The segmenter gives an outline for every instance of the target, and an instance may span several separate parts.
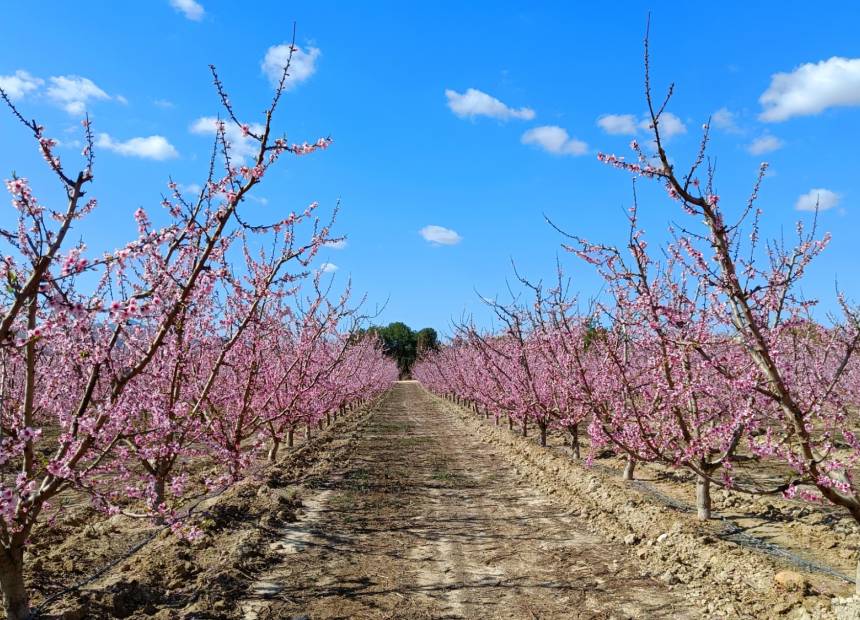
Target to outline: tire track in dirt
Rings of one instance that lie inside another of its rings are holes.
[[[269,600],[256,599],[254,617],[264,619],[306,615],[315,620],[325,618],[673,618],[696,617],[682,587],[672,587],[643,574],[623,544],[608,543],[590,533],[562,502],[533,488],[501,454],[469,433],[462,420],[414,382],[400,382],[389,392],[372,415],[351,457],[335,468],[335,475],[309,481],[308,497],[323,497],[302,530],[302,550],[284,555],[283,563],[265,575]]]

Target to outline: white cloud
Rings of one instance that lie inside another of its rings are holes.
[[[571,138],[566,130],[557,126],[541,126],[529,130],[524,133],[521,138],[521,143],[534,145],[548,152],[559,155],[584,155],[589,151],[586,143],[577,139]]]
[[[815,115],[831,107],[860,105],[860,58],[852,59],[840,57],[833,57],[828,60],[800,65],[789,73],[778,73],[773,75],[769,87],[758,99],[764,109],[759,118],[764,121],[773,122],[784,121],[796,116]]]
[[[669,139],[676,135],[687,133],[687,128],[681,119],[675,115],[669,112],[664,112],[659,119],[659,127],[661,139]],[[645,130],[651,131],[651,118],[645,118],[640,123],[640,127]]]
[[[456,245],[463,239],[455,230],[436,225],[427,225],[418,232],[427,241],[436,245]]]
[[[4,76],[0,76],[0,86],[12,100],[19,99],[36,90],[44,84],[44,80],[33,76],[26,71],[22,70],[17,70],[14,75]]]
[[[289,75],[285,82],[285,86],[288,90],[311,77],[316,72],[316,62],[322,52],[316,47],[309,47],[305,51],[296,45],[290,60],[290,44],[281,44],[269,47],[261,64],[262,70],[273,86],[278,86],[288,59],[290,63]]]
[[[331,241],[324,244],[326,247],[337,250],[341,250],[347,247],[347,239],[340,239],[336,241]]]
[[[336,264],[328,262],[325,262],[320,265],[319,270],[324,273],[331,273],[336,271],[340,268]]]
[[[606,133],[612,135],[635,135],[641,129],[651,134],[651,119],[644,117],[638,121],[633,114],[604,114],[597,119],[597,125]],[[687,133],[687,128],[681,119],[672,113],[664,112],[661,116],[659,122],[661,138],[667,140],[677,135]]]
[[[532,120],[535,116],[534,110],[524,107],[517,109],[511,108],[499,100],[483,92],[473,88],[468,88],[465,93],[459,93],[453,90],[447,89],[445,94],[448,101],[447,105],[455,115],[461,118],[473,118],[477,116],[485,116],[505,121],[513,118],[525,120]]]
[[[249,136],[244,136],[241,129],[234,123],[230,121],[224,122],[226,139],[232,148],[231,154],[237,161],[258,155],[259,143]],[[218,119],[214,117],[200,117],[191,124],[190,131],[195,134],[202,135],[215,135]],[[265,129],[261,124],[249,124],[250,131],[259,135]]]
[[[128,104],[128,100],[122,95],[111,97],[90,79],[75,75],[51,76],[45,94],[49,101],[63,109],[70,114],[80,116],[86,111],[88,103],[93,100],[108,100],[113,99],[122,104]],[[7,94],[13,100],[22,98],[41,89],[45,81],[23,70],[17,70],[14,75],[0,76],[0,86]]]
[[[605,114],[598,118],[597,124],[606,133],[612,135],[635,135],[637,131],[636,121],[634,115],[630,114]]]
[[[200,21],[203,17],[205,13],[203,6],[194,0],[170,0],[170,5],[177,11],[182,13],[187,19],[195,21]]]
[[[821,211],[829,210],[838,205],[841,199],[841,195],[828,189],[819,188],[813,189],[797,198],[795,209],[801,211],[814,211],[817,209]]]
[[[201,193],[202,189],[201,185],[194,183],[188,184],[180,184],[179,189],[186,194],[198,196]]]
[[[757,138],[747,146],[747,150],[750,154],[759,155],[775,151],[783,147],[785,142],[775,136],[769,134],[765,134]]]
[[[100,133],[96,142],[96,146],[109,150],[121,155],[126,156],[157,160],[159,161],[177,157],[179,152],[162,136],[158,135],[132,138],[126,141],[118,141],[105,133]]]
[[[153,104],[158,107],[164,109],[171,109],[175,107],[175,105],[172,101],[165,99],[157,99],[153,100]]]
[[[89,79],[73,75],[66,76],[56,76],[49,78],[50,85],[47,90],[47,96],[55,103],[59,105],[70,114],[79,115],[84,113],[87,103],[91,100],[99,100],[110,99],[110,96]]]
[[[731,133],[742,133],[737,123],[737,115],[726,107],[722,107],[711,115],[711,124],[718,129]]]

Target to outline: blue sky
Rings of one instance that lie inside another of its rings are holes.
[[[315,199],[328,211],[341,199],[338,232],[349,236],[345,249],[327,249],[318,262],[335,264],[339,281],[351,275],[355,289],[367,293],[370,305],[389,300],[381,321],[402,320],[417,328],[428,325],[445,331],[450,319],[469,311],[486,321],[477,294],[503,294],[512,275],[511,260],[530,278],[552,277],[561,237],[544,222],[544,213],[564,228],[595,241],[622,243],[626,234],[624,212],[631,198],[629,177],[596,162],[597,151],[625,154],[633,132],[643,139],[642,40],[647,8],[640,3],[436,3],[256,2],[253,9],[226,2],[152,0],[144,3],[50,2],[9,4],[0,23],[0,80],[28,116],[38,118],[64,145],[60,151],[69,167],[77,156],[81,111],[87,109],[101,138],[93,191],[101,206],[77,231],[94,250],[117,246],[134,234],[133,211],[140,205],[155,213],[168,176],[187,186],[204,179],[210,137],[193,131],[199,119],[220,113],[206,65],[215,63],[242,118],[254,123],[272,91],[262,64],[272,47],[287,43],[295,20],[303,61],[277,122],[295,143],[331,135],[335,144],[326,152],[283,162],[248,207],[261,215],[299,210]],[[853,299],[860,299],[860,200],[855,150],[860,120],[860,7],[844,2],[723,3],[696,9],[695,3],[661,2],[651,6],[654,82],[659,90],[674,80],[677,92],[670,107],[677,131],[670,143],[673,159],[682,163],[695,152],[702,123],[717,112],[711,153],[718,163],[717,187],[729,212],[741,207],[762,161],[770,161],[772,171],[762,190],[765,235],[791,234],[796,219],[811,220],[811,212],[797,210],[798,201],[812,190],[829,208],[819,215],[821,229],[834,233],[831,246],[810,271],[803,290],[831,308],[836,281]],[[62,199],[24,131],[4,112],[0,116],[0,174],[29,176],[44,203]],[[654,242],[663,238],[669,221],[684,218],[656,186],[641,193],[642,222]],[[586,297],[599,286],[590,268],[571,256],[561,256],[567,270]],[[419,232],[430,225],[429,236],[445,243],[428,242]]]

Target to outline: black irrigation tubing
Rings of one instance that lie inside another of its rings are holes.
[[[736,524],[724,516],[718,515],[718,517],[724,524],[726,532],[724,538],[742,546],[755,549],[773,557],[785,560],[798,567],[807,571],[825,574],[851,584],[855,584],[855,579],[825,565],[813,561],[807,560],[800,556],[777,545],[746,533]]]
[[[169,526],[165,526],[155,531],[118,558],[104,566],[88,577],[81,581],[57,592],[44,600],[35,608],[32,611],[34,618],[39,618],[47,606],[62,597],[72,592],[78,591],[90,583],[94,581],[109,570],[136,553],[151,542]]]
[[[724,532],[721,537],[743,547],[755,549],[773,557],[785,560],[798,567],[808,571],[825,574],[839,579],[848,583],[854,584],[855,580],[828,566],[804,558],[780,546],[744,532],[742,528],[724,515],[713,513],[724,525]],[[687,513],[692,513],[693,509],[688,505],[672,498],[653,488],[653,486],[643,481],[632,481],[632,486],[636,487],[641,492],[676,510]]]
[[[138,543],[121,555],[81,581],[59,591],[47,598],[32,610],[33,618],[39,618],[46,607],[60,598],[72,592],[77,592],[100,577],[108,571],[134,555],[165,531],[170,529],[171,525],[164,525],[154,531],[143,540]],[[187,519],[193,515],[195,509],[204,501],[218,497],[231,488],[232,483],[214,494],[207,494],[202,497],[190,508],[183,518]],[[209,511],[202,511],[201,515],[206,515]]]
[[[44,600],[36,607],[32,609],[33,618],[38,619],[47,606],[69,593],[78,591],[94,581],[111,569],[131,557],[151,542],[159,535],[171,526],[166,525],[153,532],[143,540],[135,545],[120,556],[81,581],[55,593]],[[204,501],[218,497],[234,485],[228,485],[217,493],[202,497],[191,507],[183,518],[189,518],[197,506]],[[306,442],[297,448],[289,457],[295,457],[308,450],[314,440],[318,439],[318,435],[310,441]],[[365,405],[356,411],[366,412],[369,408]],[[201,515],[207,515],[209,511],[203,511]],[[373,405],[378,404],[378,400]]]
[[[749,548],[785,561],[797,567],[807,571],[828,575],[850,584],[855,584],[856,580],[828,566],[804,558],[780,546],[744,532],[742,528],[725,516],[714,513],[717,518],[723,523],[724,531],[721,537],[742,547]],[[634,480],[629,482],[643,494],[649,496],[662,504],[680,512],[692,513],[693,509],[689,505],[679,501],[655,489],[652,485],[640,480]],[[590,469],[599,470],[606,474],[617,475],[617,471],[606,466],[597,463],[590,465]]]

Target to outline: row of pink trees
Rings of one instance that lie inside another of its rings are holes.
[[[625,477],[630,477],[636,461],[650,461],[688,469],[696,475],[698,516],[706,520],[711,514],[710,488],[715,484],[751,493],[778,494],[842,506],[860,523],[860,496],[855,477],[860,451],[857,429],[860,326],[857,313],[840,297],[841,317],[813,318],[814,302],[801,297],[799,286],[810,262],[823,251],[828,241],[798,225],[796,244],[761,243],[756,199],[767,166],[763,165],[749,200],[738,209],[732,223],[716,191],[713,168],[705,167],[709,125],[705,125],[700,149],[689,168],[681,173],[665,151],[660,122],[672,92],[659,106],[652,104],[646,40],[646,90],[654,152],[633,141],[634,160],[600,154],[599,159],[636,177],[659,182],[690,223],[672,230],[672,241],[657,250],[650,249],[638,224],[636,200],[629,216],[630,235],[625,249],[591,243],[571,234],[566,248],[593,266],[605,281],[604,293],[581,312],[560,281],[553,289],[531,284],[533,304],[492,305],[503,329],[488,335],[466,324],[448,347],[417,364],[414,375],[437,393],[456,395],[519,421],[574,429],[586,419],[592,448],[610,447],[629,458]],[[743,461],[743,476],[735,473]]]
[[[26,178],[14,177],[6,182],[17,222],[0,230],[0,280],[0,466],[0,583],[8,619],[29,618],[29,598],[24,578],[24,551],[48,513],[62,522],[63,514],[50,506],[60,493],[89,493],[99,507],[171,520],[189,491],[191,465],[205,458],[217,471],[208,483],[235,480],[262,449],[275,459],[284,433],[300,421],[310,424],[331,412],[380,394],[397,375],[374,339],[352,340],[345,335],[357,317],[346,295],[331,303],[309,266],[322,246],[333,241],[329,224],[321,224],[315,216],[316,205],[268,223],[251,222],[245,199],[284,155],[304,155],[328,147],[330,139],[296,145],[274,134],[273,121],[290,69],[288,62],[260,126],[244,123],[238,117],[213,67],[211,72],[228,120],[218,122],[207,180],[199,194],[187,196],[173,183],[163,201],[163,225],[156,227],[142,208],[135,213],[139,235],[117,251],[90,257],[84,244],[71,242],[76,222],[93,212],[97,202],[85,195],[94,178],[93,134],[88,120],[83,122],[85,168],[76,174],[68,173],[41,125],[24,117],[2,90],[0,96],[29,133],[64,191],[65,206],[53,209],[35,196]],[[257,148],[249,162],[237,161],[225,127],[234,123]]]

